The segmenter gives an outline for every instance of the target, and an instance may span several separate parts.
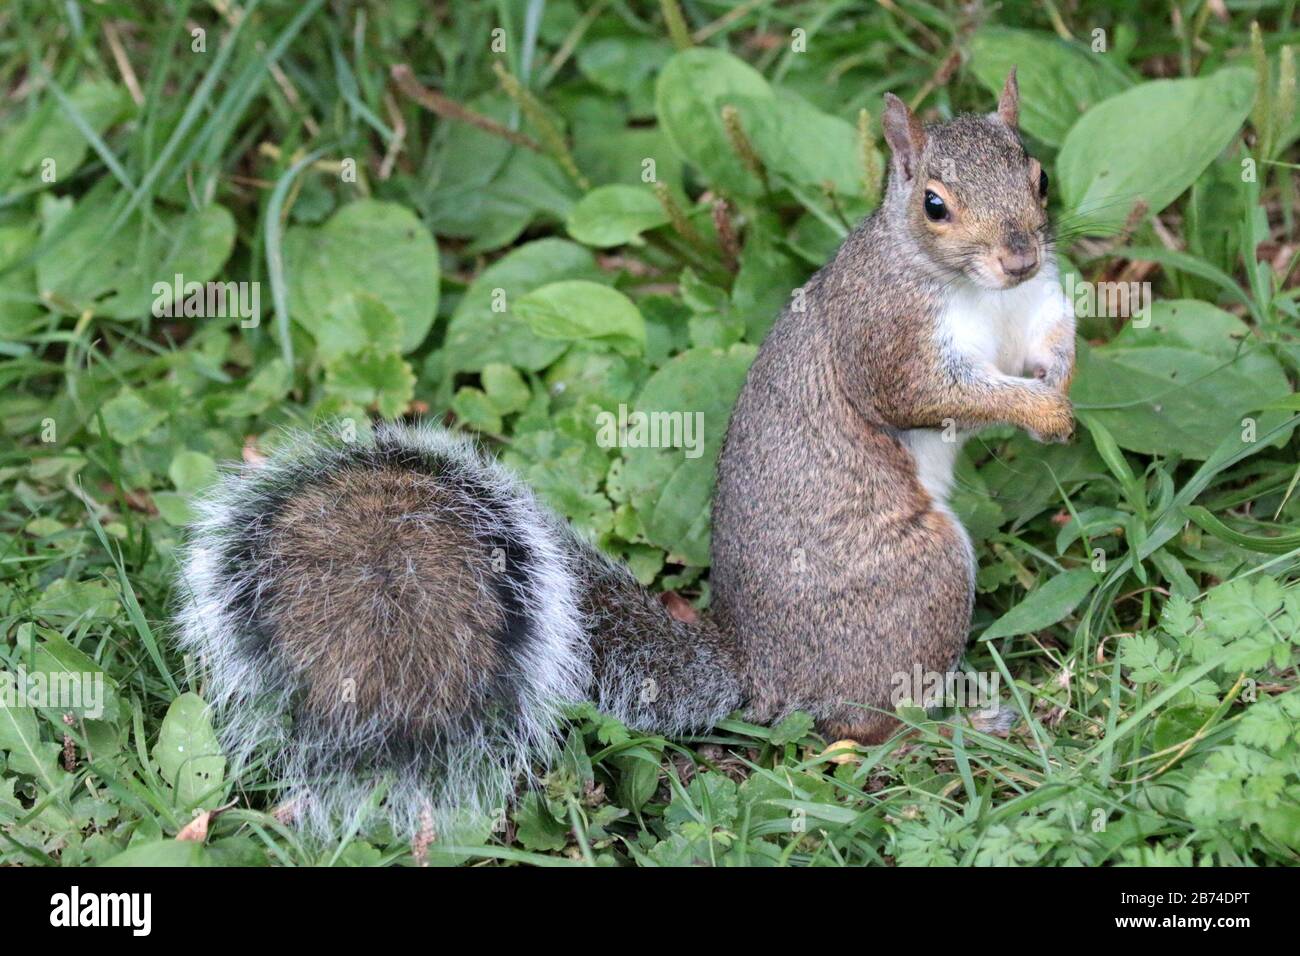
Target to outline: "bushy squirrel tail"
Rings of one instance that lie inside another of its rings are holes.
[[[547,766],[557,751],[562,707],[587,699],[638,729],[666,733],[705,728],[742,703],[734,643],[710,624],[690,625],[677,621],[625,571],[579,539],[504,468],[481,453],[472,442],[434,426],[390,425],[350,442],[335,434],[294,434],[266,461],[225,475],[205,498],[182,555],[178,631],[182,649],[200,658],[223,745],[238,767],[258,756],[281,782],[298,823],[324,835],[362,822],[383,788],[383,812],[398,832],[448,828],[463,818],[496,813],[509,801],[516,785]]]

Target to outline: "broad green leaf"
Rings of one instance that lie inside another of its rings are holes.
[[[1193,300],[1165,300],[1154,303],[1146,328],[1130,323],[1107,345],[1081,350],[1071,395],[1077,406],[1102,423],[1122,449],[1153,454],[1176,454],[1199,461],[1208,458],[1220,443],[1235,435],[1239,441],[1249,441],[1251,427],[1242,423],[1252,412],[1292,393],[1283,368],[1241,320],[1205,302]],[[1286,416],[1281,411],[1260,414],[1252,430],[1261,435]]]
[[[186,809],[201,806],[211,810],[220,804],[226,761],[212,727],[209,705],[194,693],[183,693],[172,702],[163,721],[153,754],[163,777],[174,789],[178,806]]]
[[[168,470],[169,477],[176,489],[183,494],[192,495],[201,491],[210,485],[217,478],[217,469],[214,460],[208,455],[192,450],[182,450],[175,455]]]
[[[978,475],[993,502],[1002,509],[1012,529],[1018,528],[1045,509],[1059,507],[1060,501],[1057,482],[1067,488],[1073,484],[1092,479],[1103,473],[1105,468],[1091,442],[1078,440],[1065,444],[1045,445],[1035,442],[1023,433],[1015,433],[1006,443],[1002,452],[980,465]]]
[[[679,185],[683,180],[681,158],[661,128],[628,128],[620,113],[612,122],[575,122],[574,156],[579,167],[593,183],[627,185],[645,189],[647,173],[653,169],[655,181]]]
[[[50,695],[48,704],[44,705],[47,713],[56,712],[60,715],[70,712],[91,720],[117,721],[120,713],[116,682],[94,660],[60,636],[50,636],[35,645],[27,676],[41,674]]]
[[[168,524],[174,527],[183,527],[190,524],[196,520],[197,514],[189,497],[178,492],[156,491],[152,497],[153,502],[163,520]]]
[[[293,373],[282,359],[277,357],[263,362],[246,387],[235,393],[227,393],[215,410],[217,418],[222,420],[257,415],[279,402],[286,396],[293,384]]]
[[[1063,620],[1092,590],[1099,579],[1089,568],[1076,568],[1053,576],[1029,592],[1023,600],[992,624],[979,638],[983,641],[1035,632]]]
[[[364,407],[375,406],[383,418],[391,420],[404,413],[414,396],[415,376],[409,364],[397,352],[382,352],[371,349],[356,355],[349,355],[326,368],[326,388],[331,394]]]
[[[477,430],[496,435],[501,434],[503,427],[501,414],[486,394],[480,389],[467,386],[457,390],[452,402],[452,410],[461,422]]]
[[[445,145],[440,150],[436,185],[428,199],[429,226],[436,234],[472,240],[466,251],[472,253],[509,246],[537,217],[563,221],[577,197],[577,188],[553,158],[509,143],[505,139],[466,123],[454,123],[449,126]],[[477,112],[508,126],[516,122],[516,107],[502,94],[493,93],[475,98],[468,105]],[[523,132],[536,134],[525,126]]]
[[[664,411],[681,424],[680,436],[661,434],[660,439],[691,438],[697,447],[632,447],[625,443],[622,482],[642,521],[647,539],[692,565],[707,566],[709,558],[709,506],[715,475],[715,466],[730,412],[756,350],[753,345],[739,344],[727,349],[695,349],[673,358],[647,381],[632,410],[649,415]],[[687,436],[687,425],[699,432]]]
[[[102,406],[101,413],[110,438],[122,445],[130,445],[140,441],[166,420],[168,413],[151,405],[139,396],[136,392],[124,389]]]
[[[547,367],[565,350],[565,343],[536,336],[525,321],[513,313],[513,303],[528,293],[548,283],[566,279],[597,279],[600,275],[590,250],[567,240],[547,238],[519,246],[479,274],[459,302],[449,322],[441,360],[449,372],[481,370],[485,365],[495,362],[530,371]]]
[[[510,366],[498,363],[492,363],[484,367],[481,374],[484,390],[498,412],[502,414],[509,414],[523,410],[527,405],[531,396],[531,392],[527,384],[517,370]]]
[[[363,293],[376,297],[396,315],[401,325],[400,344],[402,354],[420,346],[431,328],[438,305],[440,268],[436,243],[428,229],[410,209],[397,203],[360,199],[340,209],[321,227],[293,226],[284,237],[284,259],[290,282],[290,310],[292,318],[316,337],[318,327],[342,299],[350,294]]]
[[[1251,71],[1230,67],[1205,78],[1148,81],[1099,103],[1084,114],[1065,137],[1056,166],[1066,207],[1097,231],[1114,231],[1122,225],[1138,200],[1144,201],[1153,216],[1184,192],[1236,136],[1253,103],[1254,81]]]
[[[589,406],[573,408],[548,423],[551,427],[516,434],[507,459],[523,476],[526,482],[554,509],[563,514],[582,529],[601,534],[608,530],[613,520],[609,500],[598,490],[610,467],[609,451],[598,444],[597,410]]]
[[[778,89],[774,95],[736,98],[736,104],[745,132],[768,170],[797,184],[821,190],[829,186],[837,196],[861,195],[864,187],[864,173],[858,134],[854,126],[845,120],[822,112],[795,94]]]
[[[17,342],[33,330],[44,311],[39,305],[35,266],[28,265],[0,275],[0,342]],[[0,226],[0,265],[7,266],[26,256],[35,244],[36,231],[34,223]]]
[[[524,796],[514,814],[519,842],[526,849],[536,851],[560,851],[567,845],[569,834],[569,825],[556,820],[549,811],[545,802],[536,790],[531,790]]]
[[[692,268],[688,267],[682,270],[679,279],[679,291],[683,301],[694,313],[711,313],[728,311],[730,307],[729,295],[725,289],[702,280]]]
[[[1060,146],[1073,123],[1092,106],[1128,88],[1132,84],[1111,53],[1094,53],[1082,45],[1071,43],[1045,32],[986,26],[978,31],[971,40],[972,68],[978,79],[995,97],[1000,94],[1010,69],[1015,68],[1020,92],[1020,126],[1026,133],[1051,146]]]
[[[635,304],[620,292],[605,285],[585,280],[565,280],[546,285],[527,294],[514,305],[515,314],[528,323],[530,329],[539,337],[569,341],[596,340],[606,342],[621,354],[632,355],[643,353],[646,340],[645,323]]]
[[[66,183],[84,160],[91,147],[62,104],[50,93],[45,102],[37,109],[11,125],[0,140],[0,178],[7,172],[23,175],[25,182],[52,185]],[[93,80],[80,83],[68,94],[68,99],[88,126],[98,134],[131,112],[132,105],[125,88],[113,82]],[[54,178],[46,179],[46,171]]]
[[[53,623],[64,624],[71,620],[105,618],[112,619],[122,609],[118,592],[103,580],[78,581],[65,578],[54,581],[47,586],[31,610],[37,618]]]
[[[732,290],[731,309],[744,322],[747,340],[759,344],[790,299],[794,289],[806,278],[810,270],[785,253],[778,245],[776,238],[764,230],[752,228],[740,255],[739,270]]]
[[[0,706],[0,751],[8,751],[8,767],[11,772],[29,775],[35,778],[46,793],[54,792],[65,773],[56,761],[61,748],[58,743],[41,741],[36,711],[32,707],[18,706]],[[0,681],[5,686],[16,686],[17,676],[0,669]]]
[[[190,840],[179,841],[174,839],[167,839],[134,844],[101,864],[106,867],[187,867],[208,865],[208,848],[197,842]]]
[[[1167,709],[1156,718],[1153,729],[1152,745],[1154,750],[1159,751],[1182,745],[1196,734],[1214,714],[1214,708],[1191,704],[1184,704]],[[1166,761],[1172,754],[1165,757]]]
[[[724,106],[735,106],[744,133],[768,170],[801,186],[831,187],[839,195],[857,195],[863,191],[862,157],[856,130],[849,122],[822,112],[792,91],[771,88],[761,74],[731,54],[715,49],[695,48],[678,53],[661,71],[656,90],[656,111],[662,127],[681,156],[698,169],[714,187],[742,198],[755,198],[762,194],[762,182],[739,158],[720,115]]]
[[[138,320],[170,302],[177,274],[184,283],[204,283],[215,278],[234,248],[235,224],[231,213],[216,203],[180,214],[156,207],[153,214],[158,223],[145,229],[136,213],[106,242],[107,231],[117,215],[108,178],[75,204],[68,198],[41,197],[42,239],[48,239],[58,230],[59,240],[37,259],[37,277],[40,290],[52,307],[71,315],[87,310],[113,318]],[[236,312],[232,302],[228,314]]]
[[[1258,822],[1262,832],[1272,839],[1294,849],[1300,849],[1300,808],[1290,805],[1270,801],[1269,805],[1260,807],[1258,811]]]
[[[383,353],[400,351],[402,330],[400,321],[390,308],[375,296],[363,293],[348,293],[340,297],[326,313],[315,322],[312,332],[316,338],[320,356],[326,363],[333,363],[346,356],[372,350]]]
[[[652,94],[651,82],[654,76],[672,56],[673,48],[663,41],[652,37],[624,36],[611,36],[583,43],[579,48],[576,58],[577,65],[582,74],[600,87],[611,92],[627,94],[638,98],[648,92]]]
[[[981,471],[976,469],[968,455],[959,457],[956,465],[954,486],[949,502],[952,510],[959,518],[969,537],[975,542],[983,541],[997,532],[1006,521],[1007,517],[1001,506],[993,497]]]
[[[762,183],[744,165],[731,146],[720,115],[724,105],[735,105],[743,99],[772,97],[772,91],[764,77],[743,61],[721,50],[697,47],[676,54],[661,71],[656,86],[656,111],[660,125],[679,154],[702,173],[713,187],[740,197],[755,198],[762,194]]]
[[[576,405],[595,404],[611,411],[616,411],[618,403],[630,400],[648,376],[648,370],[638,359],[626,357],[594,345],[574,345],[546,371],[544,381],[551,399],[552,415]]]
[[[677,830],[702,818],[710,825],[728,827],[735,821],[739,811],[738,786],[734,780],[716,771],[708,770],[695,774],[683,792],[676,792],[664,815],[664,822]]]
[[[650,752],[642,747],[635,747],[621,752],[617,755],[610,758],[610,762],[618,769],[617,792],[619,804],[635,813],[656,793],[659,777],[659,756]]]
[[[603,248],[632,243],[641,245],[640,233],[668,223],[668,217],[657,197],[649,188],[623,185],[607,185],[596,188],[576,204],[570,214],[566,226],[571,237],[587,245]]]
[[[814,730],[814,719],[804,711],[795,711],[780,721],[771,728],[771,735],[769,739],[773,745],[780,746],[790,743],[796,743]]]

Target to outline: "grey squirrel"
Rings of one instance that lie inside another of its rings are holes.
[[[206,498],[182,556],[178,642],[203,660],[223,744],[238,763],[260,754],[289,792],[297,821],[316,832],[359,821],[379,799],[395,830],[411,833],[503,807],[519,782],[554,759],[562,706],[587,699],[639,730],[668,734],[706,729],[735,709],[760,722],[804,708],[827,735],[879,743],[896,729],[890,691],[898,674],[950,670],[962,654],[969,628],[975,567],[969,540],[946,503],[961,438],[985,425],[1013,424],[1048,442],[1070,437],[1074,320],[1056,276],[1046,206],[1047,179],[1017,133],[1018,90],[1012,70],[995,111],[924,127],[900,100],[887,94],[882,126],[893,157],[883,202],[804,288],[803,308],[787,307],[763,343],[732,414],[720,459],[713,509],[712,610],[695,623],[678,621],[626,571],[577,536],[508,472],[464,438],[430,425],[386,425],[356,442],[300,434],[264,463],[226,475]]]

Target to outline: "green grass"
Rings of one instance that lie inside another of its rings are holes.
[[[0,661],[9,673],[102,675],[107,695],[98,718],[46,707],[0,707],[0,864],[75,865],[109,861],[230,864],[532,863],[546,865],[1289,864],[1300,854],[1300,741],[1297,450],[1297,140],[1295,0],[1211,7],[1147,2],[1005,3],[995,15],[952,2],[502,2],[17,3],[0,10]],[[780,308],[876,200],[881,163],[879,96],[892,89],[930,118],[989,108],[1008,65],[1019,64],[1027,144],[1051,174],[1064,271],[1080,281],[1149,281],[1156,300],[1148,322],[1082,317],[1075,441],[1048,448],[1001,429],[968,444],[954,504],[972,532],[981,570],[968,667],[1001,680],[1001,701],[1017,718],[1006,737],[906,709],[907,734],[833,764],[801,714],[772,729],[729,719],[704,738],[643,738],[587,708],[575,712],[561,763],[509,813],[414,847],[376,828],[326,847],[308,845],[275,815],[274,782],[257,766],[233,779],[202,711],[203,662],[181,659],[170,640],[175,545],[216,463],[272,446],[278,426],[423,414],[475,432],[557,509],[651,586],[708,603],[706,503],[721,426],[754,349]],[[698,459],[598,445],[595,415],[620,405],[705,412],[705,453]],[[153,315],[154,285],[186,280],[258,283],[261,319]],[[206,808],[204,840],[175,839]]]

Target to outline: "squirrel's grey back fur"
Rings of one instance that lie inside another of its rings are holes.
[[[206,498],[183,555],[179,636],[182,648],[202,659],[223,744],[239,765],[261,756],[284,787],[296,820],[316,833],[357,822],[381,783],[386,783],[385,814],[400,832],[446,827],[459,814],[492,813],[507,801],[516,783],[552,758],[563,704],[590,699],[636,728],[671,733],[709,725],[741,703],[736,669],[726,644],[713,629],[676,622],[632,577],[578,538],[505,469],[480,453],[472,443],[436,426],[389,425],[356,442],[297,433],[266,462],[229,473]]]

